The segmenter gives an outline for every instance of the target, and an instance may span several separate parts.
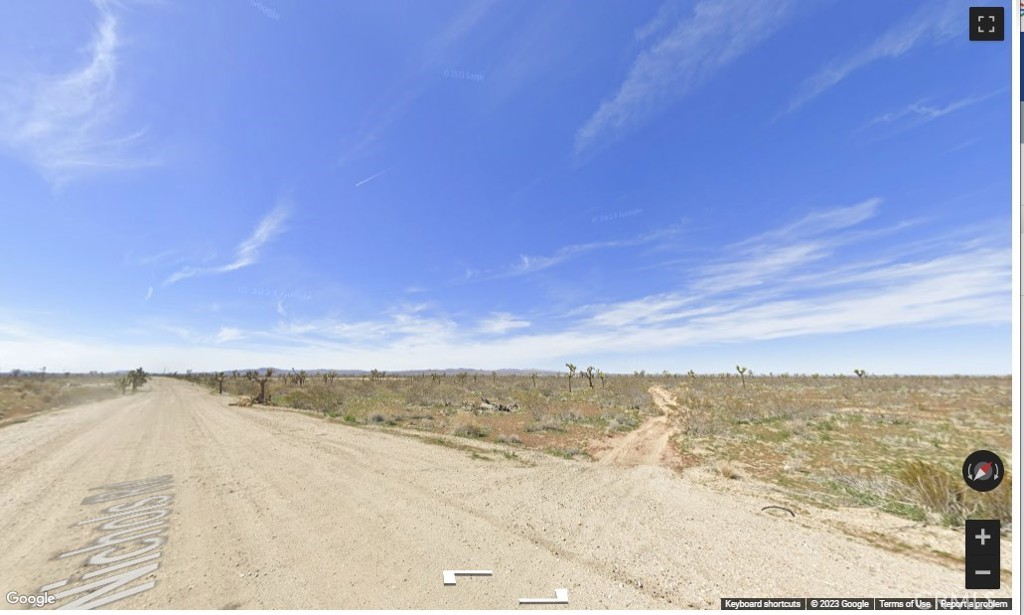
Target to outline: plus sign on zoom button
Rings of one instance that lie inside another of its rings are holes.
[[[967,520],[965,530],[965,589],[1000,589],[1000,520]]]

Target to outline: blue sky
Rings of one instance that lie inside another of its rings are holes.
[[[0,259],[0,370],[225,369],[270,365],[308,369],[559,368],[567,361],[618,371],[728,372],[739,362],[756,372],[1009,373],[1011,369],[1011,44],[967,42],[967,2],[668,1],[434,2],[239,0],[231,2],[28,2],[7,5],[0,26]]]

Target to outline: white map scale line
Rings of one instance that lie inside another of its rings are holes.
[[[519,598],[519,604],[568,604],[568,588],[555,589],[555,598]]]
[[[443,582],[444,585],[456,585],[456,576],[492,576],[494,571],[488,570],[445,570],[442,572]]]

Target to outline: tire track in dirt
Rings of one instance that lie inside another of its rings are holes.
[[[678,402],[670,393],[660,386],[656,385],[649,389],[655,404],[662,411],[661,415],[647,420],[639,428],[612,441],[610,448],[597,452],[598,463],[606,465],[645,466],[660,466],[666,463],[666,456],[670,450],[670,440],[677,430],[674,424],[679,412]]]

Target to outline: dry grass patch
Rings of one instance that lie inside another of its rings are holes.
[[[695,378],[687,379],[673,391],[686,412],[673,443],[682,467],[713,465],[720,459],[743,459],[745,476],[775,485],[796,500],[828,507],[867,507],[931,524],[956,526],[969,517],[1001,518],[1005,527],[1012,523],[1009,474],[1000,488],[986,495],[967,489],[959,473],[966,452],[980,448],[998,451],[1011,466],[1011,383],[1008,377],[869,377],[861,381],[840,377],[748,377],[744,388],[737,378]]]
[[[60,408],[89,403],[120,396],[121,392],[117,384],[117,378],[112,375],[61,375],[51,374],[44,377],[37,375],[0,375],[0,426],[22,422],[39,413]]]
[[[312,375],[303,386],[275,377],[266,386],[272,405],[308,410],[345,424],[401,428],[441,434],[458,434],[467,438],[510,444],[559,454],[575,447],[584,452],[588,442],[598,435],[632,430],[657,411],[647,389],[659,379],[630,376],[609,376],[603,386],[596,380],[594,389],[574,381],[573,393],[569,393],[564,377],[539,376],[534,380],[528,376],[452,375],[434,377],[426,375],[412,377],[360,378],[338,377],[330,383]],[[243,378],[229,378],[224,383],[225,394],[253,394],[259,387]],[[209,382],[205,375],[199,374],[193,380]],[[577,459],[586,455],[572,454]]]

